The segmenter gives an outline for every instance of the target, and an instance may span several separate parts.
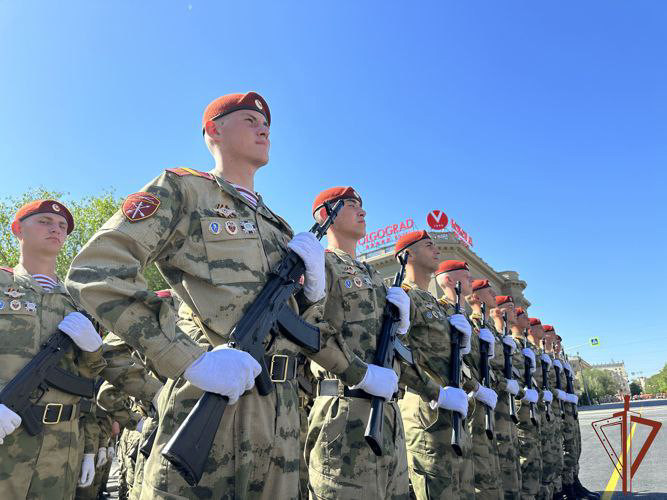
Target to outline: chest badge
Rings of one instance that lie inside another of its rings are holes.
[[[0,310],[4,309],[5,305],[5,302],[2,300],[0,300]]]
[[[358,277],[354,277],[354,279],[353,280],[355,285],[359,288],[361,288],[363,284],[363,283],[362,279]]]
[[[344,269],[344,273],[346,274],[355,275],[356,273],[356,269],[352,266],[348,266]]]
[[[241,228],[245,234],[253,234],[256,232],[256,228],[253,222],[251,221],[242,221],[240,224]]]
[[[209,229],[211,233],[216,235],[220,233],[221,229],[221,228],[220,224],[216,222],[212,222],[209,227]]]
[[[21,303],[20,301],[15,299],[10,302],[10,309],[14,311],[17,311],[21,309]]]
[[[222,217],[227,218],[236,217],[236,211],[228,206],[229,205],[217,204],[215,211]]]
[[[344,283],[346,288],[350,289],[352,286],[352,281],[350,279],[346,279]]]
[[[36,312],[36,304],[31,302],[25,302],[25,307],[26,311],[31,312]]]
[[[238,232],[238,225],[233,221],[226,221],[225,224],[225,230],[231,235],[236,235]]]
[[[372,286],[372,282],[370,278],[368,277],[364,277],[364,283],[368,286]]]
[[[15,299],[23,296],[26,294],[23,292],[19,292],[17,289],[13,288],[9,288],[8,290],[4,292],[4,294],[10,297]]]
[[[433,314],[429,309],[425,314],[428,319],[432,319],[433,318]]]

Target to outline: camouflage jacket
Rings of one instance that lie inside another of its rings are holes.
[[[20,263],[12,272],[4,269],[0,270],[0,390],[39,352],[42,345],[57,329],[59,323],[67,315],[77,309],[63,286],[59,285],[50,292],[46,292],[32,277]],[[74,374],[90,378],[94,378],[105,366],[101,348],[94,352],[84,352],[74,346],[60,362],[60,367]],[[81,397],[50,387],[39,401],[41,405],[52,402],[67,404],[77,403]]]
[[[231,184],[211,174],[185,169],[170,169],[145,186],[140,193],[128,197],[122,208],[96,233],[73,261],[66,284],[74,299],[95,315],[103,324],[150,360],[159,375],[175,379],[210,346],[229,342],[230,332],[267,281],[271,269],[275,268],[286,252],[286,245],[294,233],[285,221],[267,208],[260,195],[257,207],[253,207]],[[205,337],[198,342],[185,332],[193,330],[179,324],[169,301],[148,290],[141,273],[152,261],[156,263],[167,282],[193,314]],[[346,357],[335,348],[327,350],[327,339],[323,338],[320,361],[343,371],[348,365]],[[268,354],[293,354],[299,348],[278,335]],[[296,310],[296,300],[292,298],[291,305]]]

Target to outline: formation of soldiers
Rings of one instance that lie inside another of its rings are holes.
[[[465,261],[444,260],[426,231],[409,232],[396,243],[395,256],[407,259],[403,285],[387,287],[375,269],[356,259],[356,242],[367,232],[361,196],[351,187],[332,187],[315,196],[312,211],[315,222],[324,223],[331,203],[342,201],[343,206],[327,232],[327,250],[311,232],[294,233],[286,221],[270,210],[255,189],[254,175],[269,159],[271,111],[262,96],[253,92],[221,96],[206,107],[202,122],[203,137],[216,165],[209,173],[187,168],[170,168],[130,197],[79,252],[64,283],[55,275],[56,259],[75,221],[60,201],[38,200],[20,208],[11,227],[21,247],[20,264],[0,271],[0,391],[36,354],[46,339],[58,330],[71,338],[74,346],[59,363],[77,381],[95,380],[95,399],[83,398],[65,384],[35,391],[29,411],[45,425],[35,436],[27,432],[21,416],[0,399],[0,498],[96,498],[117,448],[121,464],[121,498],[314,498],[329,499],[394,498],[598,498],[582,486],[578,478],[581,439],[576,413],[577,397],[571,382],[572,369],[562,355],[561,336],[514,304],[512,296],[498,296],[484,276],[474,280]],[[261,396],[254,382],[264,367],[234,343],[233,330],[289,250],[297,254],[305,265],[301,288],[287,300],[290,308],[319,330],[319,351],[301,347],[276,330],[264,343],[265,361],[274,389]],[[224,396],[229,402],[219,422],[198,483],[192,485],[162,453],[204,392]],[[414,363],[376,364],[375,354],[388,303],[395,312],[400,342],[411,349]],[[364,437],[373,398],[384,399],[380,455],[371,450]],[[171,290],[149,291],[141,271],[155,262]],[[439,300],[428,290],[433,275],[443,294]]]

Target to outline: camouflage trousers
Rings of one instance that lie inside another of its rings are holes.
[[[535,405],[535,415],[538,425],[534,425],[530,419],[530,405],[522,405],[518,413],[519,421],[517,428],[520,448],[519,449],[521,469],[521,491],[520,495],[521,499],[526,500],[535,499],[538,495],[540,490],[542,475],[542,455],[540,431],[540,425],[541,420],[539,408]]]
[[[563,462],[563,445],[561,429],[562,423],[562,419],[557,403],[552,405],[551,421],[547,422],[545,413],[540,412],[542,417],[541,435],[543,466],[542,485],[540,494],[540,498],[551,499],[552,495],[557,492],[562,490],[562,483],[561,478]]]
[[[563,458],[563,466],[562,477],[563,483],[569,485],[574,483],[574,477],[577,473],[577,466],[579,454],[578,448],[577,435],[578,421],[574,418],[571,405],[568,405],[565,413],[566,417],[562,423],[563,447],[564,451]]]
[[[0,447],[0,499],[42,499],[47,498],[70,499],[74,497],[77,483],[80,476],[83,453],[83,438],[79,421],[76,417],[69,421],[64,421],[51,425],[44,425],[43,432],[35,436],[30,436],[22,425],[15,431],[4,438],[4,442]]]
[[[576,456],[575,473],[578,476],[580,468],[579,467],[582,450],[581,431],[579,422],[577,419],[575,427]]]
[[[460,438],[464,456],[460,457],[451,448],[452,428],[452,412],[437,408],[433,409],[417,395],[407,391],[405,395],[399,402],[405,433],[409,476],[413,495],[419,500],[446,498],[475,499],[472,457],[472,442],[465,428]]]
[[[503,498],[503,489],[501,479],[501,472],[496,438],[489,440],[485,432],[485,408],[483,404],[471,399],[470,403],[467,423],[472,442],[473,467],[474,475],[475,498],[485,500],[497,500]]]
[[[509,410],[504,410],[500,403],[496,408],[496,420],[495,433],[498,449],[498,455],[500,463],[502,487],[505,499],[519,499],[521,488],[521,467],[519,450],[520,446],[516,424],[510,419]],[[507,393],[501,393],[499,399],[506,396]]]
[[[120,437],[117,453],[120,467],[119,474],[119,498],[122,500],[129,498],[129,492],[132,487],[135,475],[136,465],[136,461],[138,453],[138,448],[141,438],[141,434],[134,430],[125,428]]]
[[[168,461],[161,456],[162,449],[186,417],[203,392],[182,379],[174,380],[170,379],[160,393],[158,407],[159,418],[157,435],[151,454],[144,467],[144,478],[140,499],[167,498],[264,499],[297,499],[299,487],[299,422],[297,384],[291,380],[275,384],[275,389],[268,396],[260,396],[256,388],[245,393],[236,404],[227,406],[219,426],[201,479],[197,487],[191,487]]]
[[[134,478],[131,485],[127,485],[130,489],[129,494],[129,500],[137,500],[140,498],[145,467],[146,457],[140,452],[138,452],[134,467]],[[157,420],[147,416],[144,421],[141,433],[140,446],[144,442],[155,427],[157,427]]]
[[[364,436],[370,412],[370,399],[334,396],[320,396],[315,399],[309,418],[309,426],[305,447],[305,454],[309,469],[309,490],[311,499],[409,499],[409,483],[404,432],[397,403],[384,404],[383,443],[383,456],[376,456],[366,442]]]

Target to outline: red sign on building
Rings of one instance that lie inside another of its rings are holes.
[[[438,210],[432,210],[427,216],[427,222],[430,228],[434,230],[444,230],[448,223],[448,218],[446,214],[442,211]]]

